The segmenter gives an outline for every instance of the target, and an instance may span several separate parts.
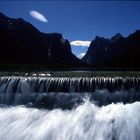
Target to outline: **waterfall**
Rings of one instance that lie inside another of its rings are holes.
[[[96,104],[100,106],[118,102],[129,103],[135,102],[140,100],[140,78],[130,77],[123,78],[121,77],[116,77],[112,78],[108,77],[101,77],[83,78],[51,77],[13,77],[15,76],[7,77],[5,76],[0,78],[0,104],[15,105],[26,105],[31,107],[46,108],[51,109],[56,108],[69,109],[73,109],[71,108],[76,107],[80,104],[84,102],[84,98],[88,97],[91,102],[95,102]]]
[[[79,106],[75,109],[70,111],[71,110],[62,110],[58,109],[50,110],[44,110],[22,107],[24,106],[12,107],[6,107],[0,108],[0,139],[5,140],[63,140],[140,140],[140,103],[138,102],[133,103],[125,105],[121,104],[111,104],[107,106],[99,107],[87,101],[85,103]]]
[[[62,140],[139,140],[140,138],[140,91],[140,77],[125,77],[127,78],[120,77],[116,77],[112,78],[108,77],[77,78],[59,77],[48,77],[8,76],[2,76],[0,79],[0,139],[3,140]]]
[[[65,92],[69,93],[74,92],[95,92],[95,90],[100,89],[105,89],[109,91],[109,92],[113,92],[121,90],[135,89],[136,91],[139,90],[140,86],[140,78],[130,77],[123,78],[121,77],[109,78],[111,77],[103,77],[83,78],[72,78],[52,77],[42,78],[40,77],[1,77],[0,80],[0,92],[3,93],[38,93],[43,92],[47,93],[52,92]]]

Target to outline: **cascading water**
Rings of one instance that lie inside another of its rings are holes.
[[[140,100],[139,88],[140,86],[140,78],[123,78],[119,77],[113,78],[106,78],[102,77],[98,78],[56,78],[58,77],[52,78],[30,77],[1,77],[0,82],[0,103],[2,104],[15,105],[28,105],[34,107],[41,107],[50,109],[55,108],[70,109],[77,104],[79,104],[83,102],[83,98],[88,96],[89,100],[94,101],[96,101],[96,104],[101,105],[106,105],[112,103],[120,102],[127,103],[135,102]]]
[[[121,77],[109,78],[105,77],[91,78],[77,78],[43,77],[7,77],[5,76],[0,78],[0,139],[5,140],[32,140],[30,139],[39,140],[140,140],[140,101],[140,78],[130,77],[123,78]]]

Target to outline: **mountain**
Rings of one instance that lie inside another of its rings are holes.
[[[86,54],[82,59],[82,61],[87,63],[95,67],[101,67],[120,68],[140,68],[140,30],[137,30],[136,32],[132,34],[127,37],[124,37],[120,34],[119,33],[112,37],[113,38],[107,39],[102,37],[98,37],[98,36],[92,41]]]
[[[69,66],[76,66],[81,64],[81,62],[77,57],[72,54],[70,44],[68,40],[63,38],[63,36],[59,33],[43,33],[38,30],[31,24],[27,22],[20,18],[18,19],[10,18],[5,16],[4,14],[0,13],[0,64],[18,64],[23,65],[21,64],[39,65],[58,66],[66,67]]]
[[[140,68],[140,30],[138,30],[134,33],[130,34],[127,38],[118,33],[114,36],[109,39],[97,36],[91,43],[88,50],[86,54],[82,59],[82,61],[72,54],[70,44],[68,40],[63,38],[62,34],[58,33],[43,33],[38,30],[31,24],[27,22],[20,18],[16,19],[7,17],[4,14],[0,13],[0,69],[4,65],[10,65],[13,67],[25,65],[29,66],[33,66],[51,67],[60,68],[58,67],[67,68],[71,67],[74,68],[83,67],[90,68],[88,67],[97,68],[114,68],[112,69],[121,68]]]

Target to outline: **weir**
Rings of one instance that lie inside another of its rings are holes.
[[[1,77],[0,80],[0,93],[24,93],[26,92],[31,93],[46,92],[44,93],[55,92],[65,92],[69,93],[74,92],[95,92],[95,90],[100,89],[104,89],[110,91],[108,92],[113,92],[122,90],[125,91],[133,88],[135,91],[139,90],[140,86],[140,78],[130,77],[123,78],[121,77],[116,77],[112,78],[108,77],[82,78],[72,78],[52,77],[48,77],[44,78],[40,77]]]
[[[83,78],[51,77],[22,77],[18,76],[18,77],[11,76],[9,77],[5,76],[0,78],[0,104],[13,105],[26,105],[30,107],[46,108],[51,109],[56,108],[69,109],[73,109],[71,108],[76,107],[80,104],[83,103],[86,98],[87,101],[87,99],[91,101],[100,106],[109,104],[114,103],[122,102],[126,104],[127,103],[131,103],[140,100],[140,78],[130,77],[123,78],[121,77],[116,77],[112,78],[108,77],[101,77]]]
[[[31,140],[29,139],[42,140],[85,140],[139,140],[140,136],[140,119],[140,78],[132,77],[116,77],[112,78],[108,77],[76,78],[60,77],[36,77],[6,76],[0,77],[0,139],[9,140]]]

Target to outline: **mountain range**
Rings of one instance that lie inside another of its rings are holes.
[[[80,60],[72,53],[70,44],[68,40],[63,38],[62,34],[58,33],[43,33],[38,30],[31,24],[24,20],[20,18],[16,19],[7,17],[2,13],[0,13],[0,65],[26,65],[30,66],[31,65],[47,67],[57,67],[55,68],[64,67],[69,67],[78,68],[82,67],[87,68],[115,68],[113,69],[120,68],[140,68],[140,30],[138,30],[134,33],[129,35],[128,37],[124,37],[118,33],[114,36],[109,39],[97,36],[91,43],[85,56]]]
[[[113,38],[107,39],[102,37],[98,37],[98,36],[92,41],[86,54],[81,60],[95,67],[101,67],[120,68],[139,68],[140,66],[140,30],[137,30],[135,33],[131,34],[127,37],[124,37],[120,34],[119,33],[112,37]]]
[[[44,65],[53,67],[58,66],[67,66],[65,67],[72,66],[78,66],[82,63],[76,56],[72,54],[70,44],[68,40],[63,38],[63,36],[59,33],[43,33],[39,31],[31,24],[27,22],[20,18],[18,19],[9,18],[4,15],[4,14],[0,13],[0,63],[3,64],[18,64],[23,65],[21,64],[32,65]]]

